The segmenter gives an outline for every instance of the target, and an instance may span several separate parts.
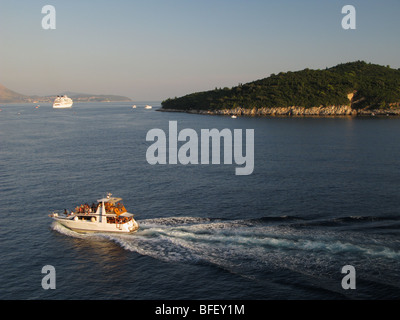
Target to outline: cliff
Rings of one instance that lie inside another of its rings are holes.
[[[156,111],[169,112],[183,112],[188,113],[209,115],[242,116],[389,116],[400,116],[400,105],[394,105],[387,108],[373,109],[354,109],[350,106],[343,105],[345,106],[310,107],[312,108],[299,107],[293,106],[294,107],[256,108],[248,109],[239,107],[230,109],[206,110],[194,110],[166,109],[160,109]]]

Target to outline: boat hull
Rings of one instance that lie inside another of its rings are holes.
[[[125,223],[120,224],[112,223],[100,223],[96,221],[93,222],[89,220],[88,221],[84,220],[77,220],[66,218],[53,217],[53,219],[62,225],[74,231],[81,232],[101,232],[124,233],[131,233],[137,231],[139,227],[138,223],[133,219]]]
[[[57,105],[53,105],[53,108],[58,109],[58,108],[62,109],[63,108],[71,108],[73,104],[74,103],[70,103],[70,104]]]

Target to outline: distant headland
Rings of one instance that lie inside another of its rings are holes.
[[[122,96],[114,95],[98,95],[82,93],[66,92],[62,92],[55,95],[47,96],[29,96],[18,93],[11,90],[7,88],[0,84],[0,103],[52,103],[57,95],[67,95],[74,100],[74,103],[79,102],[117,102],[132,101],[130,98]]]
[[[218,89],[190,94],[178,98],[168,99],[162,102],[162,108],[158,111],[168,111],[223,115],[252,116],[321,116],[344,115],[400,115],[400,69],[394,69],[389,66],[382,66],[361,61],[356,61],[342,64],[322,70],[305,69],[300,71],[275,74],[263,79],[229,88]]]

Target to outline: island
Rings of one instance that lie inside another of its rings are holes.
[[[344,63],[322,70],[312,70],[307,68],[303,70],[294,72],[282,72],[278,74],[272,74],[266,78],[229,88],[217,88],[213,90],[189,94],[182,97],[169,98],[162,102],[162,108],[158,111],[167,111],[222,115],[251,116],[263,116],[276,115],[299,116],[360,115],[400,115],[400,69],[394,69],[389,66],[382,66],[361,61]]]

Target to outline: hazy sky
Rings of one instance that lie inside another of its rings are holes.
[[[162,100],[167,98],[220,87],[229,87],[266,77],[273,73],[283,71],[331,67],[339,63],[360,60],[400,68],[400,0],[371,1],[367,0],[278,0],[173,0],[107,1],[91,0],[69,1],[0,0],[0,83],[12,90],[25,94],[51,95],[66,91],[124,95],[136,100]],[[342,6],[352,4],[356,9],[356,30],[343,30],[341,23],[343,17]],[[42,29],[42,7],[49,4],[56,8],[56,30],[46,30]]]

